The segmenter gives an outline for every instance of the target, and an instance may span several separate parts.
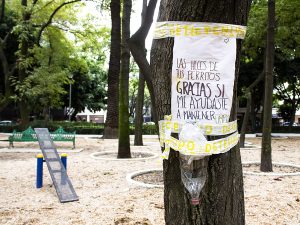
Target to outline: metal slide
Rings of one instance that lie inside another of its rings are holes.
[[[49,171],[51,177],[53,182],[59,199],[61,203],[75,201],[79,200],[79,199],[67,174],[66,170],[63,165],[57,151],[55,146],[50,136],[49,132],[47,128],[35,128],[35,130],[38,140],[41,149]]]

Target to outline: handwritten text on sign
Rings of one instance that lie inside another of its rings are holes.
[[[228,38],[212,36],[205,36],[203,37],[175,37],[173,53],[172,82],[172,119],[190,121],[203,121],[215,123],[227,122],[229,119],[232,102],[235,69],[236,49],[236,42],[235,38]]]

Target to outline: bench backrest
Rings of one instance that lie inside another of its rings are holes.
[[[37,137],[35,131],[30,127],[28,127],[25,131],[21,132],[22,136],[21,139],[24,140],[37,140]]]

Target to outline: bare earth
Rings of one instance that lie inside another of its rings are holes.
[[[96,160],[91,157],[90,153],[112,150],[117,151],[117,140],[104,140],[84,137],[80,137],[76,140],[78,148],[84,148],[81,153],[68,153],[68,174],[79,197],[79,201],[60,204],[45,164],[44,167],[44,187],[40,189],[35,189],[36,160],[35,153],[6,153],[0,152],[0,224],[52,224],[99,224],[103,225],[110,224],[115,225],[119,224],[134,225],[164,225],[163,188],[146,189],[129,184],[125,178],[127,174],[135,171],[154,168],[161,168],[161,163],[157,159],[129,161]],[[300,225],[300,176],[289,177],[259,176],[244,175],[246,224],[274,224]],[[273,139],[273,162],[300,164],[300,138]],[[159,145],[157,139],[144,139],[145,146],[137,147],[133,146],[132,150],[160,152]],[[242,161],[260,161],[260,149],[242,149]],[[17,143],[14,148],[33,149],[38,149],[38,143]],[[68,149],[72,148],[72,143],[60,143],[56,146],[60,149]],[[247,141],[260,146],[261,138],[248,138]],[[9,143],[0,141],[0,150],[7,147]],[[0,139],[7,139],[7,136],[0,134]]]

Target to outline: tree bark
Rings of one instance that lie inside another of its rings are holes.
[[[134,145],[137,146],[142,146],[143,144],[143,137],[142,133],[143,123],[143,108],[144,98],[145,80],[143,74],[140,72],[139,76],[138,91],[136,103],[135,114],[135,128]]]
[[[263,128],[261,158],[261,163],[260,170],[266,172],[272,172],[272,151],[271,142],[272,120],[272,109],[273,101],[272,103],[273,87],[273,76],[274,56],[275,44],[274,46],[275,18],[275,0],[268,0],[268,28],[267,32],[266,53],[266,57],[265,80],[265,89],[263,123]]]
[[[107,139],[118,138],[118,109],[119,109],[118,105],[119,85],[120,63],[120,54],[121,32],[120,5],[120,0],[112,0],[110,4],[111,10],[111,22],[112,20],[111,36],[110,57],[108,75],[108,88],[107,95],[108,93],[107,108],[107,116],[105,124],[103,138]]]
[[[122,34],[121,57],[121,67],[120,78],[119,101],[119,137],[118,154],[118,158],[131,158],[130,146],[129,127],[129,114],[128,110],[129,102],[129,76],[130,56],[130,52],[128,44],[128,40],[130,37],[130,19],[132,4],[131,0],[123,0],[123,6],[122,29]]]
[[[244,198],[242,169],[239,146],[236,146],[227,153],[211,156],[208,161],[208,175],[206,183],[200,196],[202,200],[201,204],[195,207],[190,204],[188,196],[181,181],[178,153],[173,151],[170,152],[169,159],[164,161],[163,165],[164,183],[165,221],[167,225],[224,224],[245,224]],[[251,1],[249,0],[240,1],[236,0],[225,1],[211,0],[189,0],[185,1],[175,0],[162,0],[161,2],[158,21],[177,21],[208,22],[235,24],[246,24]],[[171,112],[171,78],[173,38],[167,38],[153,41],[151,53],[151,67],[153,74],[153,83],[156,100],[156,110],[158,119],[163,119],[164,115],[169,115]],[[237,51],[236,70],[231,120],[236,119],[236,96],[237,80],[239,68],[239,62],[241,47],[241,42],[238,40]]]
[[[142,128],[143,126],[143,107],[144,99],[145,81],[144,76],[140,69],[139,77],[138,90],[136,103],[135,114],[135,128],[134,145],[137,146],[142,146],[143,144]],[[147,8],[147,0],[143,0],[143,3],[141,17],[142,25],[144,21]],[[141,40],[142,44],[142,49],[144,49],[145,55],[144,53],[144,58],[146,58],[145,40]]]

